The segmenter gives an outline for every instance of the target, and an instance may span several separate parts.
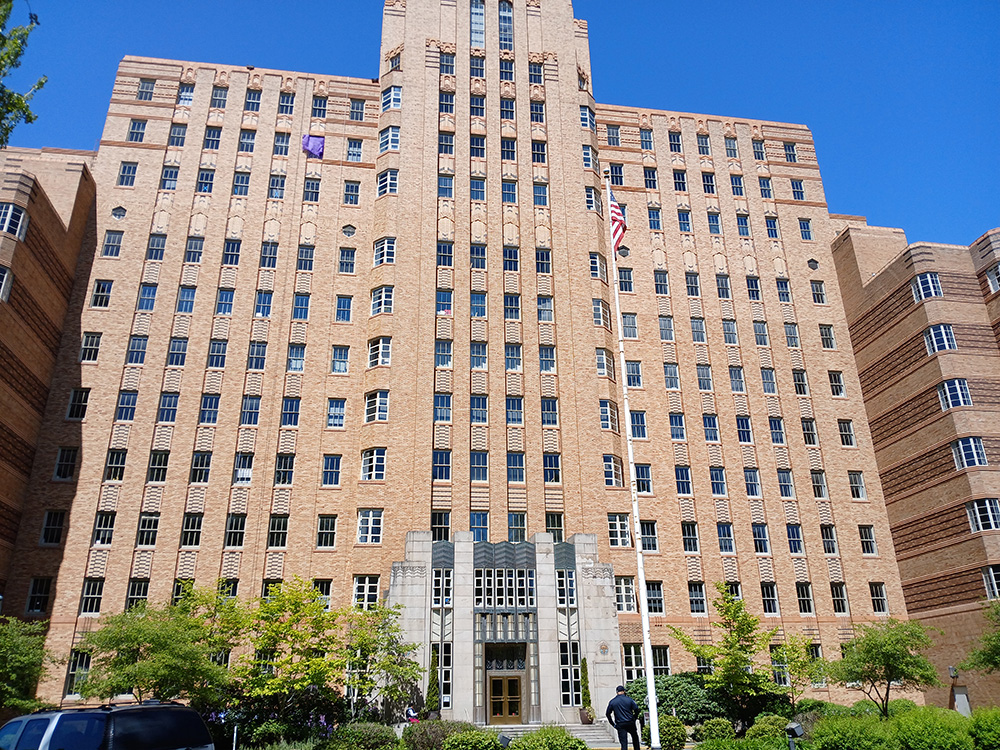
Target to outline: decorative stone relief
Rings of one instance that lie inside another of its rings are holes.
[[[511,61],[515,60],[515,55],[513,50],[500,50],[500,60],[507,60]]]
[[[441,91],[453,93],[457,90],[456,82],[456,77],[453,75],[441,75],[439,87]]]
[[[290,93],[294,91],[294,83],[292,78],[288,77],[283,80],[281,87],[281,91],[285,93]]]
[[[708,135],[709,133],[708,129],[703,120],[697,120],[697,133],[701,135]]]
[[[526,0],[526,6],[529,7],[536,7],[536,8],[540,7],[540,1],[542,0]]]
[[[196,80],[194,70],[191,68],[187,68],[182,75],[181,79],[181,83],[194,84]]]
[[[545,90],[543,84],[530,84],[530,99],[533,101],[545,101]]]
[[[228,87],[229,84],[228,79],[228,73],[223,70],[217,72],[216,78],[214,84],[216,86],[224,87]]]
[[[501,81],[501,97],[504,98],[512,99],[516,98],[516,89],[514,81]]]
[[[385,0],[384,6],[388,8],[391,7],[396,7],[400,8],[405,9],[406,5],[406,0]]]
[[[590,80],[588,75],[581,65],[577,66],[578,79],[582,84],[581,88],[585,89],[589,87]]]
[[[479,78],[472,78],[470,81],[470,94],[478,96],[486,96],[486,83],[485,79]]]
[[[262,80],[260,74],[253,74],[248,84],[248,89],[252,89],[259,90],[262,88]]]

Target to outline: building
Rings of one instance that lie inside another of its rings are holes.
[[[857,623],[906,613],[830,242],[852,218],[829,214],[810,132],[802,125],[599,105],[591,90],[587,28],[566,0],[389,0],[376,81],[127,56],[120,65],[94,173],[98,188],[94,263],[78,281],[44,429],[49,445],[36,462],[8,598],[21,611],[37,579],[53,582],[32,613],[51,616],[50,646],[69,661],[41,690],[51,700],[72,694],[88,663],[73,643],[98,617],[146,599],[163,601],[186,579],[249,597],[298,574],[338,601],[406,603],[404,622],[425,666],[438,649],[445,716],[488,723],[578,720],[580,659],[587,657],[596,705],[642,671],[625,429],[633,434],[656,672],[696,668],[665,627],[674,624],[708,640],[713,581],[724,581],[782,634],[806,633],[820,654],[835,653]],[[628,254],[611,278],[602,164],[629,216]],[[46,513],[64,513],[59,546],[38,546]],[[73,473],[52,477],[59,450],[80,449]],[[90,389],[86,413],[71,423],[66,410],[80,389]],[[625,336],[625,368],[616,361],[618,325]],[[631,390],[631,414],[621,408],[623,377]],[[613,284],[621,291],[622,316],[616,321]],[[824,685],[818,696],[851,699]]]
[[[50,394],[58,352],[64,337],[75,340],[77,336],[63,328],[79,260],[83,274],[91,261],[81,250],[93,244],[95,184],[87,167],[94,154],[51,149],[37,150],[8,148],[0,151],[0,376],[0,516],[0,593],[5,592],[32,465],[40,449],[46,456],[44,463],[52,469],[45,440],[39,441],[46,401]],[[42,526],[35,545],[60,545],[64,511],[55,511],[39,520]],[[52,579],[38,576],[27,593],[31,603],[50,596]]]
[[[1000,229],[991,230],[970,246],[909,243],[901,230],[856,225],[843,231],[833,244],[834,253],[896,549],[906,606],[910,616],[940,629],[932,658],[946,686],[928,692],[928,699],[940,705],[992,705],[1000,701],[1000,680],[974,674],[948,677],[983,632],[982,605],[1000,596],[1000,550],[997,546],[1000,446],[997,416],[1000,409],[1000,294]]]

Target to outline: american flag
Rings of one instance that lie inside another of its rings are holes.
[[[616,253],[622,242],[624,234],[627,228],[623,213],[612,192],[610,195],[610,206],[611,228],[614,250]]]

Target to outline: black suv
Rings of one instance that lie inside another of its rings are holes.
[[[138,704],[47,711],[43,711],[13,719],[0,727],[0,750],[214,750],[213,741],[200,715],[189,707],[171,703],[144,703]]]

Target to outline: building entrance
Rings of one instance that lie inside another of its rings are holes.
[[[525,660],[526,644],[489,644],[485,645],[486,677],[488,692],[489,724],[519,724],[524,722],[523,715],[524,708],[523,689],[526,667]]]

